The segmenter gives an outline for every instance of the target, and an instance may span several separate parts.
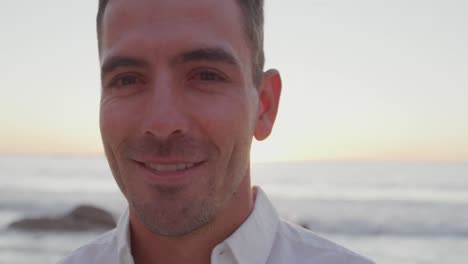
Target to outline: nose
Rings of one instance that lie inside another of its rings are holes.
[[[184,107],[183,93],[177,89],[170,79],[161,79],[154,81],[152,85],[145,95],[144,104],[142,107],[144,108],[142,119],[142,134],[149,134],[163,140],[175,135],[183,135],[187,132],[189,124],[189,117],[185,114]]]

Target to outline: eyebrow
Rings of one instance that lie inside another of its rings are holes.
[[[111,58],[105,60],[101,68],[101,78],[120,67],[130,67],[147,68],[149,67],[148,63],[144,60],[133,57],[123,56],[116,56],[112,57],[109,57]]]
[[[216,47],[207,47],[205,48],[200,48],[188,51],[181,54],[175,57],[173,61],[174,64],[181,64],[189,62],[205,61],[216,62],[220,62],[233,65],[238,65],[238,63],[234,56],[227,51],[222,48]]]

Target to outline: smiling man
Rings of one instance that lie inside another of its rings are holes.
[[[320,238],[305,230],[280,220],[275,210],[259,187],[252,188],[250,181],[250,151],[252,139],[263,140],[269,136],[276,118],[281,89],[280,74],[275,70],[263,71],[263,0],[194,0],[190,1],[160,0],[100,0],[97,23],[102,83],[100,122],[103,144],[110,167],[118,185],[128,201],[128,210],[121,216],[117,228],[71,254],[62,263],[329,263],[371,263],[365,259],[339,246]]]

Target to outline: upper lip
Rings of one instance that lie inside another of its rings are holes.
[[[192,163],[196,164],[201,162],[204,160],[197,160],[179,159],[133,159],[137,162],[145,164],[152,164],[167,165],[184,164],[188,164]]]

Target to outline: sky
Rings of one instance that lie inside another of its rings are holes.
[[[283,90],[278,117],[272,136],[264,142],[254,143],[252,157],[254,161],[334,160],[401,160],[468,161],[468,1],[444,0],[265,0],[265,41],[266,67],[280,70],[283,81]],[[98,121],[100,86],[95,24],[97,0],[64,1],[58,0],[31,1],[27,0],[2,0],[0,15],[1,48],[0,153],[101,154],[102,150]]]

